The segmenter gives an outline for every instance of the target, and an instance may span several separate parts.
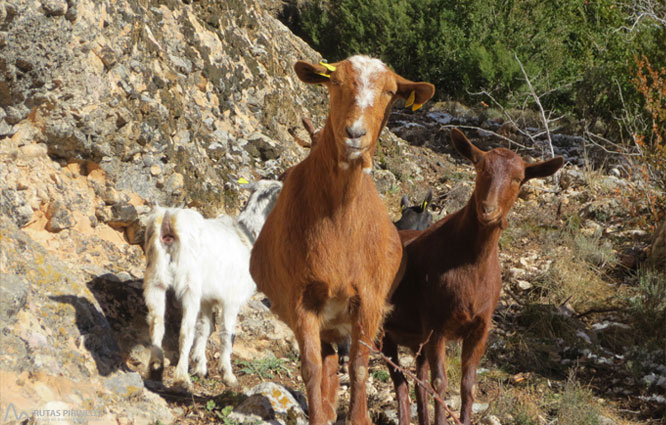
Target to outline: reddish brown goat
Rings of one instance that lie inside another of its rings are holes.
[[[342,341],[351,334],[352,340],[350,369],[351,387],[350,421],[356,425],[369,424],[366,394],[366,383],[369,349],[358,341],[372,342],[383,319],[390,289],[397,283],[402,261],[402,246],[396,229],[391,221],[368,173],[379,134],[385,123],[393,103],[398,97],[407,98],[413,93],[417,104],[422,104],[434,94],[434,85],[409,81],[394,73],[380,61],[363,56],[355,56],[328,66],[300,61],[294,66],[298,77],[306,83],[327,85],[330,97],[330,110],[325,126],[318,137],[318,142],[307,157],[287,173],[282,191],[253,248],[250,269],[258,288],[270,298],[273,311],[294,330],[300,348],[301,370],[307,393],[310,424],[326,424],[336,419],[337,377],[337,355],[331,344]]]
[[[562,157],[527,165],[520,156],[504,148],[500,148],[485,152],[477,148],[458,129],[451,131],[451,140],[457,151],[474,164],[477,176],[474,192],[464,208],[445,217],[424,231],[400,231],[407,259],[407,267],[403,278],[392,297],[394,309],[385,323],[384,353],[397,362],[397,345],[406,346],[415,351],[422,350],[416,358],[418,379],[427,381],[427,370],[430,365],[432,388],[444,399],[447,383],[445,366],[446,340],[462,339],[461,422],[469,425],[473,399],[472,390],[476,380],[476,369],[484,350],[491,319],[499,298],[501,287],[501,275],[498,252],[498,241],[501,231],[507,227],[506,217],[518,194],[521,185],[528,179],[553,175],[563,164]],[[410,413],[407,383],[402,373],[389,366],[397,394],[400,425],[409,425]],[[426,390],[419,386],[416,391],[420,425],[429,424]],[[443,406],[435,404],[435,425],[447,423]]]

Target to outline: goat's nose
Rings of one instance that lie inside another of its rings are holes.
[[[496,209],[496,205],[492,203],[489,203],[483,202],[482,205],[483,214],[488,215],[492,214]]]
[[[350,138],[355,139],[363,137],[366,133],[366,131],[363,127],[353,126],[347,126],[346,129],[347,134]]]

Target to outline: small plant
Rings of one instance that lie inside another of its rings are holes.
[[[382,369],[378,369],[371,372],[371,377],[372,375],[373,379],[381,382],[388,382],[390,377],[390,375],[386,370]]]
[[[537,418],[539,409],[530,396],[529,391],[520,392],[512,388],[501,388],[500,394],[498,398],[491,408],[492,412],[501,418],[511,418],[509,423],[520,425],[538,425],[539,422]]]
[[[275,377],[275,375],[279,376],[283,373],[289,374],[289,370],[285,366],[286,360],[277,358],[271,353],[270,355],[262,359],[250,361],[238,361],[237,363],[240,368],[240,372],[247,375],[255,375],[262,379],[270,379]]]
[[[571,372],[565,386],[564,391],[561,395],[557,409],[557,423],[561,425],[599,425],[599,409],[595,402],[592,394],[589,389],[583,387],[576,381],[574,372]]]
[[[637,274],[638,282],[636,295],[629,299],[629,305],[630,311],[637,324],[637,328],[642,330],[645,336],[663,340],[666,339],[666,296],[666,277],[663,272],[649,268],[641,268]]]

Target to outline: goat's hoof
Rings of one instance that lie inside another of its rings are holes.
[[[207,374],[207,369],[204,365],[204,367],[196,367],[193,372],[193,374],[201,378],[206,378]]]
[[[224,374],[223,379],[223,381],[227,386],[234,387],[239,384],[238,383],[237,378],[232,374]]]
[[[183,377],[182,374],[180,374],[176,373],[176,375],[174,378],[174,386],[180,388],[184,389],[191,392],[193,390],[193,386],[191,381],[188,375],[186,373]]]

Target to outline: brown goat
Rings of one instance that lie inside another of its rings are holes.
[[[351,334],[352,340],[350,369],[351,387],[350,420],[355,425],[369,424],[366,394],[366,383],[369,349],[358,341],[372,342],[383,319],[389,290],[398,282],[402,261],[402,246],[396,229],[390,219],[368,173],[379,134],[396,99],[414,97],[417,104],[422,104],[434,94],[434,85],[409,81],[394,73],[380,61],[363,56],[355,56],[338,63],[322,65],[299,61],[295,66],[296,74],[304,83],[327,85],[330,97],[330,110],[325,126],[317,138],[318,142],[307,157],[288,172],[282,191],[253,248],[250,267],[251,274],[260,289],[270,298],[273,311],[294,330],[300,348],[301,370],[307,393],[310,424],[325,424],[336,420],[337,376],[337,355],[331,344],[342,341]]]
[[[468,203],[460,210],[445,217],[424,231],[401,231],[407,262],[405,275],[391,298],[395,308],[386,320],[383,352],[397,363],[397,345],[405,346],[419,353],[416,359],[418,379],[427,381],[427,370],[430,365],[432,389],[444,399],[447,383],[445,365],[446,341],[462,339],[461,421],[469,425],[473,399],[472,390],[476,380],[476,369],[484,350],[491,319],[499,298],[501,287],[501,275],[498,252],[498,242],[501,231],[507,227],[506,217],[517,197],[521,184],[532,178],[553,175],[563,164],[562,157],[527,165],[520,156],[509,150],[500,148],[485,152],[477,148],[458,129],[451,131],[451,140],[457,151],[473,163],[477,173],[475,189]],[[389,366],[397,394],[400,425],[409,425],[410,413],[407,382],[401,372]],[[416,391],[420,425],[429,424],[426,390],[419,386]],[[435,425],[446,424],[445,409],[437,403],[435,409]]]

